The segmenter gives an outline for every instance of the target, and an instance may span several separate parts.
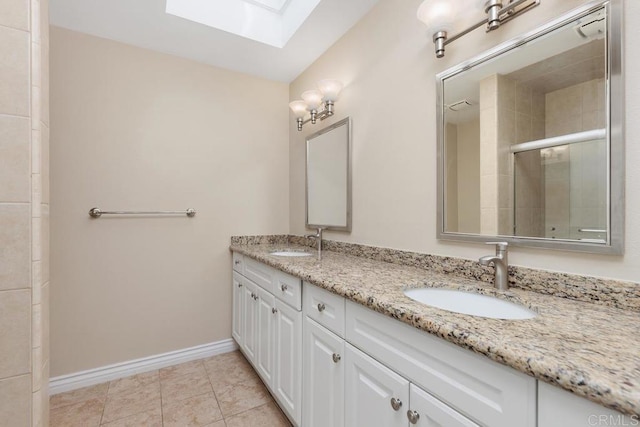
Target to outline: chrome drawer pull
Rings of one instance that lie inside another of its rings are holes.
[[[272,314],[276,314],[278,310],[274,307],[273,309],[272,307]]]
[[[235,260],[234,263],[236,265],[238,265],[242,262],[239,260]]]
[[[282,284],[281,287],[280,286],[282,292],[287,292],[285,291],[289,288],[288,287],[286,284]]]
[[[337,363],[341,360],[341,356],[339,354],[335,353],[334,352],[332,356],[334,363]]]
[[[418,412],[410,410],[407,411],[407,416],[410,423],[413,424],[417,424],[418,421],[420,417]]]
[[[402,404],[402,402],[400,399],[394,398],[392,397],[390,401],[391,405],[392,408],[396,411],[397,411],[401,408]]]
[[[318,311],[321,312],[325,310],[326,308],[325,304],[323,303],[319,303],[317,306]]]

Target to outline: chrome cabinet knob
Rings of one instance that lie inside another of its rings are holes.
[[[394,409],[392,410],[398,411],[402,406],[402,402],[400,399],[391,397],[393,398],[390,399],[391,407]]]
[[[271,311],[272,311],[272,314],[276,314],[278,310],[277,310],[274,306]]]
[[[280,288],[282,292],[287,292],[285,291],[289,288],[288,287],[286,284],[282,284],[280,287]]]
[[[243,286],[242,283],[238,283],[238,287],[241,288]]]
[[[339,354],[335,353],[334,352],[332,356],[334,363],[337,363],[341,360],[341,356]]]
[[[407,416],[410,423],[413,424],[417,424],[418,421],[420,417],[418,412],[410,410],[407,411]]]
[[[242,262],[239,260],[235,260],[234,263],[236,265],[238,265]]]
[[[325,304],[323,303],[319,303],[317,306],[318,311],[321,312],[325,310],[326,308]]]

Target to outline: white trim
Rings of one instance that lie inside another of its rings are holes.
[[[233,339],[227,339],[216,342],[197,346],[115,364],[51,378],[49,382],[49,394],[52,395],[93,385],[169,366],[233,351],[239,348]]]

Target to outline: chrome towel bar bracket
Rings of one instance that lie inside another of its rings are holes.
[[[190,208],[182,211],[103,211],[96,207],[89,210],[89,216],[93,218],[98,218],[104,215],[174,215],[185,214],[189,217],[193,217],[196,213],[195,209]]]

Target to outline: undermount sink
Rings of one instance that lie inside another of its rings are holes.
[[[405,290],[404,294],[408,297],[423,304],[442,309],[458,313],[489,318],[517,320],[530,319],[536,317],[537,313],[521,305],[490,296],[448,289],[434,288],[418,288]]]
[[[307,252],[297,251],[277,251],[269,253],[272,255],[287,257],[302,257],[311,256],[312,254]]]

